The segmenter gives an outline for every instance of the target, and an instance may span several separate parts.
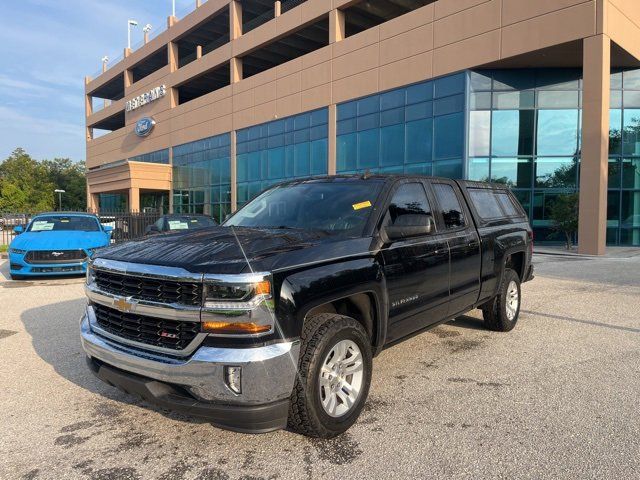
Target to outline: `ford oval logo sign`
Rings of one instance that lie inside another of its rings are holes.
[[[137,136],[141,137],[145,137],[149,135],[152,131],[156,124],[155,120],[148,117],[144,117],[137,122],[135,128],[135,132]]]

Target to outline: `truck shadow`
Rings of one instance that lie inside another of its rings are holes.
[[[446,325],[453,327],[457,327],[466,329],[486,331],[483,320],[482,318],[478,318],[467,315],[462,315],[447,323]]]
[[[139,398],[125,393],[105,384],[94,376],[86,365],[86,357],[80,342],[79,322],[87,301],[83,299],[62,302],[31,309],[26,311],[22,314],[21,319],[27,332],[31,337],[33,347],[38,356],[53,368],[57,374],[76,385],[107,400],[111,400],[128,405],[134,405],[158,412],[170,419],[194,423],[209,423],[204,420],[156,408]]]

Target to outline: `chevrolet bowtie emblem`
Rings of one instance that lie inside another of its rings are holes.
[[[120,298],[116,300],[114,300],[113,304],[115,308],[122,312],[128,312],[132,311],[132,310],[135,305],[135,303],[126,299],[127,298]]]

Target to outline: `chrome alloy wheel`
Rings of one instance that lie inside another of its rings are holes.
[[[342,340],[333,347],[323,361],[319,377],[319,389],[321,402],[324,410],[330,417],[340,417],[349,412],[358,399],[363,385],[363,363],[361,350],[356,343],[350,340]]]
[[[513,321],[518,311],[520,299],[519,298],[518,287],[515,281],[511,281],[508,286],[507,290],[506,301],[506,314],[509,321]]]

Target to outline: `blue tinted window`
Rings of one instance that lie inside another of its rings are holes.
[[[464,93],[465,89],[465,74],[458,74],[435,80],[435,98],[441,98],[447,96]]]
[[[623,153],[626,155],[640,155],[640,110],[634,109],[625,109],[623,117]]]
[[[465,73],[393,90],[343,104],[338,106],[337,143],[337,173],[348,173],[367,170],[383,173],[431,173],[434,148],[434,122],[438,124],[440,143],[435,149],[441,160],[450,159],[454,161],[443,163],[439,170],[450,173],[457,178],[461,176],[464,137]],[[434,112],[434,88],[439,94]]]
[[[497,156],[533,155],[533,140],[535,111],[511,110],[513,111],[492,111],[492,155]]]
[[[230,134],[224,134],[173,147],[173,186],[174,212],[179,213],[202,213],[213,216],[217,222],[221,222],[230,210]],[[237,155],[237,170],[239,179],[247,176],[248,168],[247,154]]]
[[[462,157],[464,140],[464,115],[460,113],[435,118],[434,123],[434,156],[435,160],[453,157]]]
[[[561,155],[571,155],[576,154],[577,150],[578,130],[578,120],[579,114],[578,110],[539,110],[538,115],[537,154],[546,156]]]
[[[253,198],[264,189],[288,179],[313,175],[323,175],[327,174],[328,146],[328,109],[324,108],[238,131],[237,136],[238,201],[239,207]],[[339,115],[356,116],[347,108],[338,111]],[[355,102],[351,106],[355,108]]]

